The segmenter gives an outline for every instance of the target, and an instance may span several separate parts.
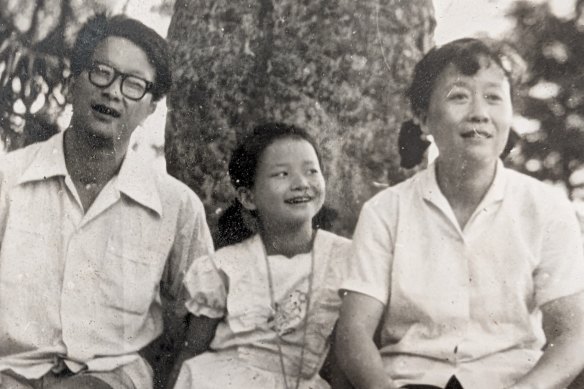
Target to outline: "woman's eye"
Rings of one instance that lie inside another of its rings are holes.
[[[448,98],[449,100],[460,101],[464,100],[468,98],[468,94],[463,92],[453,92],[448,95]]]
[[[308,170],[309,174],[313,174],[312,175],[320,173],[320,171],[318,169],[314,168],[312,169],[310,169]]]
[[[499,94],[491,93],[492,94],[487,94],[485,95],[485,99],[491,101],[501,101],[502,99],[502,98]]]
[[[272,177],[285,177],[289,174],[287,172],[283,171],[278,171],[280,172],[276,172],[272,174]]]

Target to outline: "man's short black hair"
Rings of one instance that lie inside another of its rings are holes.
[[[153,100],[156,101],[163,97],[170,89],[172,82],[172,76],[170,64],[170,52],[168,44],[159,34],[139,21],[120,15],[109,17],[104,14],[98,14],[88,20],[79,32],[71,56],[71,70],[73,75],[77,76],[90,67],[92,56],[99,43],[109,36],[114,36],[128,39],[142,49],[146,54],[149,61],[154,68],[156,73],[153,87],[151,91]]]

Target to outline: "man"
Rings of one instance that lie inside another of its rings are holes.
[[[128,147],[132,131],[155,110],[156,102],[170,89],[171,79],[167,42],[155,32],[137,21],[120,16],[109,18],[98,16],[89,21],[80,32],[73,50],[70,91],[73,113],[70,128],[49,140],[6,155],[0,163],[0,388],[152,388],[152,371],[138,352],[163,333],[163,322],[176,323],[185,312],[181,303],[182,275],[193,259],[212,252],[212,243],[200,200],[184,185],[166,174],[159,174]]]

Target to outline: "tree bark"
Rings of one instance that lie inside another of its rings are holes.
[[[362,204],[381,188],[403,180],[408,173],[399,168],[397,149],[397,132],[401,122],[410,115],[404,96],[414,65],[431,46],[435,21],[432,0],[322,0],[313,2],[292,0],[251,0],[234,2],[227,0],[177,0],[168,38],[172,46],[175,85],[168,98],[169,110],[166,140],[166,155],[169,172],[192,187],[206,204],[211,226],[233,196],[227,175],[227,163],[236,141],[256,124],[266,121],[282,121],[299,125],[309,130],[321,144],[327,182],[327,205],[338,212],[332,230],[350,236]]]

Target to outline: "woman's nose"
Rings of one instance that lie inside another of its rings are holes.
[[[478,96],[473,99],[471,105],[470,112],[469,116],[471,121],[476,122],[488,122],[487,104],[482,97]]]

